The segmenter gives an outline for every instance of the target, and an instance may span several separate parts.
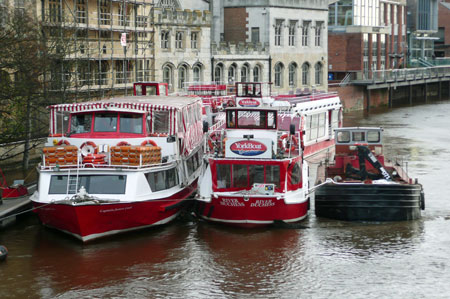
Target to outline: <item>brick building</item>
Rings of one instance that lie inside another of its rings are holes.
[[[329,80],[343,80],[347,74],[356,73],[365,77],[370,76],[374,71],[387,69],[404,67],[406,54],[406,0],[370,0],[366,1],[352,0],[341,0],[329,5],[328,32],[328,46]]]

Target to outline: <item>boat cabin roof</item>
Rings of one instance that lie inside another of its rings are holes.
[[[352,145],[375,144],[381,144],[381,140],[383,128],[379,127],[345,127],[343,128],[339,128],[335,129],[336,135],[336,144]]]
[[[87,111],[110,110],[117,110],[126,109],[145,112],[151,110],[157,109],[164,110],[177,110],[193,104],[197,102],[200,103],[202,99],[198,98],[176,96],[130,96],[126,97],[120,97],[107,99],[98,101],[77,103],[52,105],[47,108],[58,111],[81,112]]]

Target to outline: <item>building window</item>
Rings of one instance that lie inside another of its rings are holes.
[[[281,46],[282,44],[282,30],[283,20],[276,20],[275,31],[275,46]]]
[[[289,46],[295,46],[296,44],[296,31],[297,21],[290,21],[289,28]]]
[[[179,89],[183,89],[184,87],[184,85],[187,80],[187,71],[185,66],[181,66],[178,71],[178,87]]]
[[[322,30],[323,22],[316,22],[315,35],[315,45],[316,47],[320,47],[322,43],[321,42],[322,34]]]
[[[197,66],[194,66],[193,71],[193,81],[196,82],[201,82],[201,67],[199,65],[195,65]]]
[[[183,45],[183,32],[176,32],[175,44],[175,48],[178,49],[182,49]]]
[[[0,0],[0,27],[2,27],[6,25],[7,17],[7,9],[5,1],[7,0]]]
[[[99,13],[100,24],[103,25],[110,25],[111,18],[110,3],[108,0],[100,0],[99,4],[100,8]]]
[[[169,87],[170,90],[172,86],[172,68],[169,66],[165,66],[163,69],[163,83],[167,83]]]
[[[228,83],[230,84],[234,84],[235,81],[236,69],[235,65],[231,65],[228,70]]]
[[[260,82],[261,78],[260,80],[260,68],[259,66],[255,66],[253,69],[253,82]]]
[[[49,21],[52,22],[61,22],[62,15],[61,14],[61,5],[60,0],[49,0]]]
[[[275,82],[274,82],[276,87],[280,87],[282,86],[282,82],[283,76],[282,78],[283,67],[282,63],[279,63],[275,65]]]
[[[168,49],[169,47],[169,32],[167,31],[161,33],[161,48],[164,49]]]
[[[310,23],[309,21],[305,21],[303,22],[302,33],[302,46],[306,46],[305,47],[309,45],[309,29]]]
[[[241,80],[239,81],[244,82],[248,82],[248,77],[249,69],[247,65],[243,65],[245,66],[242,66],[241,71]]]
[[[217,65],[214,70],[214,81],[217,83],[221,83],[223,81],[222,76],[222,65]]]
[[[196,32],[192,32],[191,35],[191,48],[194,49],[198,49],[198,33]]]
[[[308,63],[304,63],[302,66],[302,85],[309,85],[310,80],[309,79],[309,71],[310,67]]]
[[[252,27],[251,30],[251,42],[254,43],[259,43],[260,41],[260,36],[259,27]]]
[[[296,84],[297,78],[297,64],[295,63],[291,63],[289,66],[289,87],[294,87],[298,84]]]
[[[318,85],[322,85],[322,79],[323,75],[322,64],[319,62],[315,64],[315,84]]]

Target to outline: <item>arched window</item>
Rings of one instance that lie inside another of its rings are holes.
[[[179,32],[181,31],[177,32],[176,31],[175,47],[176,49],[180,49],[183,48],[183,32]]]
[[[241,80],[239,81],[244,82],[248,82],[248,79],[249,69],[247,65],[243,65],[241,69]]]
[[[172,90],[172,68],[169,66],[165,66],[163,69],[163,82],[168,84],[170,90],[171,88]]]
[[[291,63],[289,66],[289,85],[290,87],[294,87],[297,86],[297,64],[295,63]]]
[[[197,65],[195,67],[194,65],[193,72],[193,81],[196,82],[200,82],[201,80],[201,66]]]
[[[310,80],[309,77],[309,71],[310,67],[308,63],[306,61],[302,66],[302,85],[309,85]]]
[[[235,80],[236,72],[236,68],[234,64],[232,65],[228,68],[228,83],[230,84],[234,84]]]
[[[282,80],[283,78],[282,74],[283,70],[283,64],[281,63],[277,63],[275,66],[275,82],[274,82],[276,87],[281,87],[283,83]]]
[[[258,65],[253,68],[253,82],[259,82],[261,81],[260,74],[260,68]]]
[[[322,64],[319,62],[318,61],[315,65],[315,84],[318,85],[322,85],[322,79],[323,75]]]
[[[178,87],[179,89],[183,89],[184,88],[184,84],[187,80],[187,71],[185,66],[181,66],[178,71]]]
[[[219,64],[215,67],[214,72],[214,81],[217,83],[219,83],[223,81],[222,78],[222,64]]]

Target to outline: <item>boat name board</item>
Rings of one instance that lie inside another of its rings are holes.
[[[272,146],[272,141],[269,139],[246,139],[234,138],[230,138],[226,140],[226,150],[225,157],[248,158],[272,158],[272,151],[270,150]]]
[[[221,201],[218,203],[222,206],[233,207],[245,207],[245,204],[238,199],[236,198],[221,198]],[[256,200],[250,204],[250,207],[262,208],[275,206],[275,202],[272,201],[272,199],[267,199],[269,200],[263,199],[258,199],[260,200]]]
[[[242,107],[259,107],[261,104],[258,100],[250,98],[245,98],[237,101],[238,105]]]

